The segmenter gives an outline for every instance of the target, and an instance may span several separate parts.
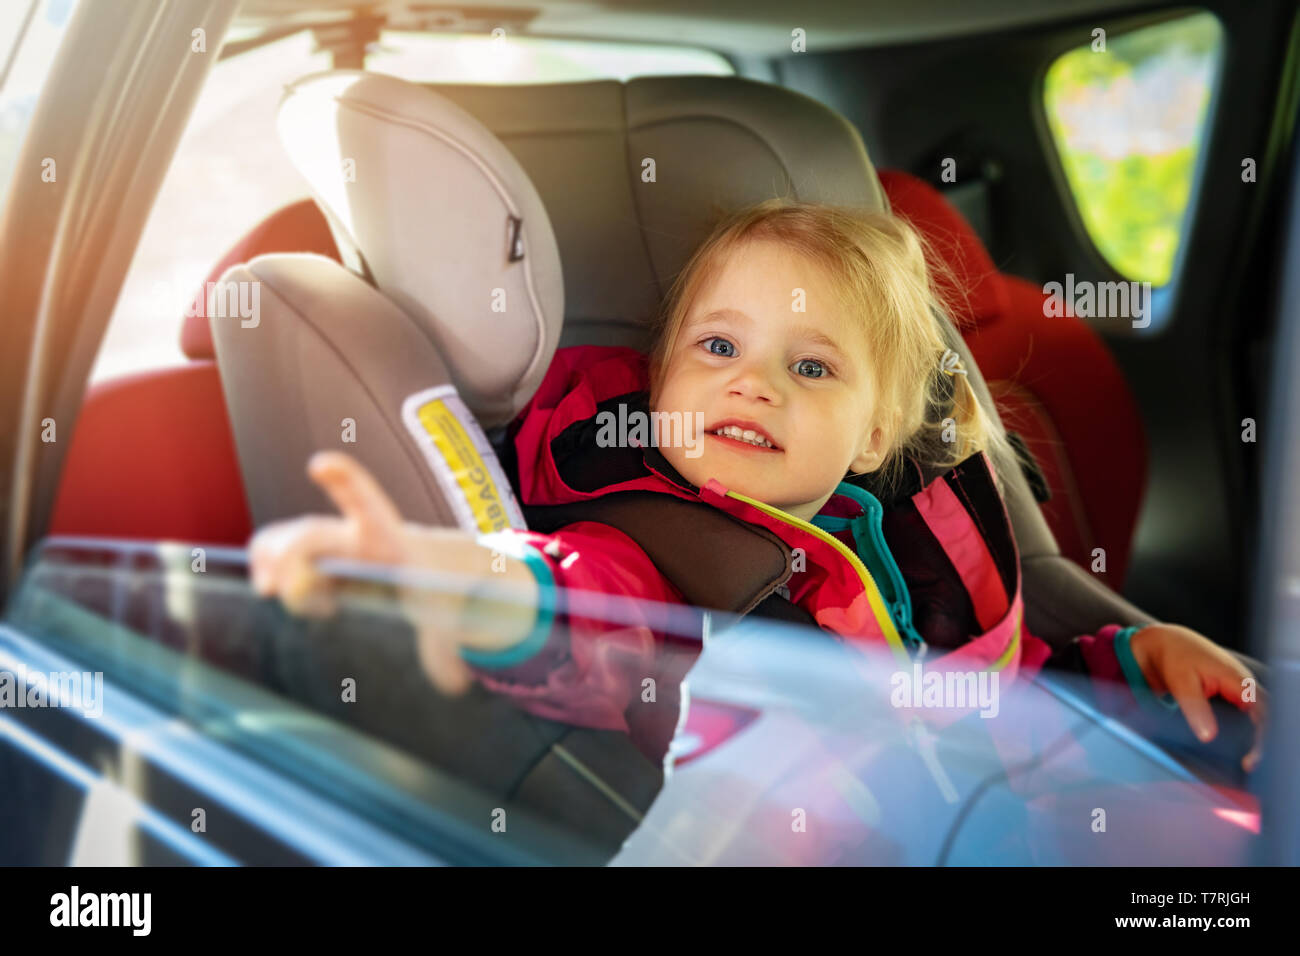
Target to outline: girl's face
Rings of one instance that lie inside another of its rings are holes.
[[[666,445],[659,449],[678,472],[697,487],[714,478],[728,488],[807,520],[820,511],[848,470],[864,473],[880,467],[885,438],[878,424],[874,382],[864,334],[837,302],[829,277],[821,267],[771,240],[751,240],[733,251],[711,284],[702,289],[681,327],[667,361],[654,412],[683,412],[683,421],[696,422],[695,412],[702,412],[706,435],[695,437],[703,446],[692,458],[685,447]],[[771,442],[772,449],[715,433],[731,423]],[[800,291],[805,311],[798,311]]]

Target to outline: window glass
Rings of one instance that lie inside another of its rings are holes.
[[[304,31],[216,63],[205,83],[158,194],[116,304],[90,378],[93,382],[147,369],[183,364],[186,360],[180,346],[182,319],[201,283],[230,248],[261,220],[290,201],[307,196],[309,189],[281,147],[275,125],[282,86],[309,73],[330,68],[330,54],[315,52],[311,34]]]
[[[330,618],[298,618],[251,591],[243,549],[51,536],[38,545],[19,589],[6,609],[4,624],[85,671],[84,688],[93,686],[92,674],[213,740],[436,859],[457,863],[603,863],[612,857],[648,808],[663,783],[662,766],[650,760],[623,732],[572,727],[526,713],[509,698],[476,684],[462,696],[437,692],[419,663],[414,637],[384,576],[355,580]],[[673,627],[699,632],[700,613],[671,607]],[[664,708],[679,698],[663,686]],[[660,605],[647,605],[646,620],[654,620]]]
[[[1116,36],[1094,36],[1093,41],[1058,58],[1047,71],[1043,96],[1048,122],[1069,187],[1092,241],[1114,269],[1130,280],[1162,285],[1170,281],[1183,232],[1221,46],[1221,26],[1212,14],[1201,13]]]
[[[0,628],[0,662],[8,631],[159,710],[164,717],[130,725],[132,751],[147,755],[187,735],[251,762],[272,780],[304,789],[336,812],[293,819],[325,858],[346,853],[370,859],[355,840],[363,825],[421,856],[448,863],[610,863],[637,865],[1027,865],[1240,864],[1259,821],[1247,798],[1205,785],[1165,752],[1093,710],[1086,677],[1057,672],[1002,690],[993,672],[940,681],[918,656],[909,670],[887,649],[837,641],[819,629],[566,590],[557,603],[614,642],[635,643],[644,626],[663,638],[661,680],[646,684],[624,713],[632,733],[567,725],[525,713],[511,700],[478,684],[463,696],[440,695],[423,674],[409,627],[398,619],[383,568],[354,579],[335,616],[301,620],[252,592],[240,549],[50,537],[39,545]],[[1134,839],[1101,842],[1077,821],[1125,794]],[[220,800],[254,775],[212,752],[202,795]],[[270,840],[291,829],[283,814],[236,802]],[[631,740],[665,717],[673,740],[653,759]],[[256,854],[226,829],[209,830],[204,842],[238,860]],[[65,835],[47,807],[27,802],[18,809],[56,843]],[[127,774],[122,783],[153,806],[178,814],[168,795]],[[106,697],[104,725],[124,724],[123,700]],[[918,728],[917,720],[937,708],[961,711]],[[23,714],[0,714],[0,737]],[[421,587],[463,588],[449,576]]]

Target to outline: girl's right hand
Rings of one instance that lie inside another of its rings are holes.
[[[398,567],[429,566],[439,545],[475,546],[473,537],[455,529],[422,528],[404,523],[398,510],[371,474],[352,457],[340,452],[325,451],[313,455],[308,464],[308,475],[329,494],[342,516],[309,515],[268,525],[258,530],[249,543],[250,574],[255,591],[264,596],[278,596],[288,610],[298,615],[321,616],[334,613],[333,582],[316,568],[316,559],[327,556]],[[473,680],[452,628],[431,626],[428,622],[459,612],[461,604],[453,595],[436,595],[402,590],[402,609],[416,626],[419,658],[431,681],[444,693],[454,694],[466,691]]]
[[[1143,627],[1133,635],[1130,646],[1134,658],[1153,692],[1158,695],[1168,693],[1175,698],[1192,732],[1203,742],[1211,741],[1219,732],[1208,698],[1220,696],[1247,713],[1256,726],[1253,747],[1242,759],[1243,771],[1252,772],[1262,756],[1268,696],[1262,687],[1257,687],[1254,675],[1233,655],[1201,634],[1180,625],[1155,623]],[[1249,686],[1253,693],[1247,697],[1244,689]]]

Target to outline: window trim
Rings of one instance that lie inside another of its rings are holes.
[[[1144,328],[1134,328],[1129,324],[1106,324],[1104,334],[1111,337],[1149,337],[1163,332],[1176,312],[1190,243],[1201,214],[1204,180],[1211,144],[1220,120],[1219,108],[1225,80],[1224,71],[1229,36],[1223,20],[1211,9],[1204,7],[1181,7],[1126,22],[1118,27],[1101,24],[1108,40],[1189,17],[1205,14],[1211,16],[1219,27],[1220,41],[1215,51],[1212,76],[1201,133],[1201,143],[1193,167],[1187,203],[1182,214],[1178,242],[1168,281],[1162,285],[1152,284],[1150,323]],[[1069,227],[1079,246],[1089,257],[1090,270],[1105,281],[1143,282],[1121,272],[1099,247],[1086,221],[1064,165],[1060,146],[1053,132],[1045,100],[1046,78],[1053,65],[1065,54],[1081,48],[1072,38],[1068,44],[1063,40],[1048,48],[1033,76],[1030,111],[1046,162],[1048,173],[1054,184]],[[1103,329],[1093,318],[1081,318],[1098,332]]]

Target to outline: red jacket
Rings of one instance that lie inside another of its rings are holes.
[[[957,467],[957,479],[937,477],[911,497],[912,504],[888,513],[885,538],[871,556],[863,536],[823,529],[864,514],[863,496],[842,484],[811,524],[729,491],[713,480],[698,490],[680,477],[655,449],[601,449],[599,475],[575,486],[567,458],[588,448],[597,412],[638,396],[647,389],[645,356],[633,349],[587,346],[559,349],[536,394],[512,425],[520,497],[525,507],[579,502],[622,491],[651,491],[712,505],[743,521],[766,528],[803,556],[804,566],[784,583],[790,601],[828,632],[847,642],[890,646],[904,665],[918,639],[947,653],[925,658],[926,668],[997,669],[1003,682],[1034,675],[1054,655],[1048,644],[1024,630],[1018,558],[1001,497],[994,498],[1000,521],[973,520],[969,507],[975,482],[959,479],[993,467],[982,453]],[[627,731],[647,755],[662,756],[679,719],[678,685],[699,652],[699,641],[681,638],[692,629],[657,615],[647,601],[680,607],[686,599],[632,538],[610,525],[584,519],[549,534],[512,530],[492,539],[495,546],[530,560],[551,606],[540,613],[537,631],[517,648],[495,656],[467,655],[483,683],[539,716],[586,727]],[[1121,708],[1132,704],[1114,644],[1121,626],[1111,624],[1095,635],[1082,635],[1054,656],[1057,663],[1089,672]],[[991,522],[1005,526],[1002,565],[996,561]],[[891,589],[882,568],[900,569],[905,587]],[[938,541],[950,564],[932,546]]]

